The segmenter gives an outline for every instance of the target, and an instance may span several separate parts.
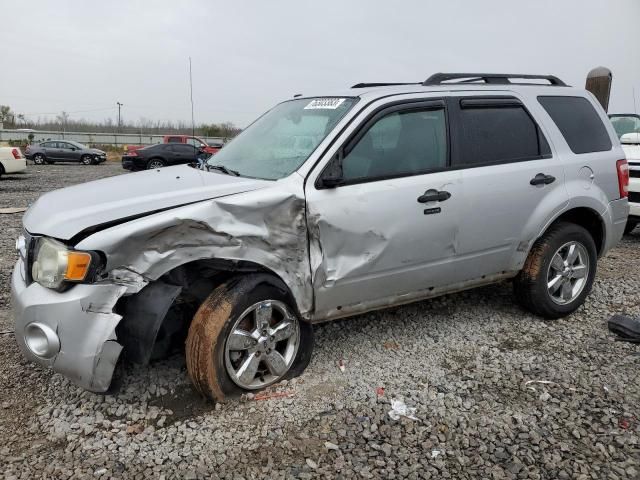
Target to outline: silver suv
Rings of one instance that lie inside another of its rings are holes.
[[[17,240],[19,256],[12,280],[17,340],[26,357],[61,373],[88,390],[107,391],[119,357],[143,364],[184,346],[189,376],[199,391],[214,399],[262,388],[302,372],[310,360],[313,343],[312,324],[511,279],[517,300],[528,310],[548,319],[566,316],[582,305],[594,281],[597,260],[620,240],[627,220],[628,169],[620,143],[604,111],[590,94],[550,76],[487,74],[438,74],[415,84],[360,84],[332,96],[291,98],[268,111],[199,169],[187,165],[117,176],[44,194],[24,216],[24,235]]]

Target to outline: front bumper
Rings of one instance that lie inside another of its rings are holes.
[[[115,328],[122,318],[111,310],[117,301],[126,292],[126,287],[112,284],[78,284],[64,292],[59,292],[43,287],[35,282],[27,285],[23,260],[19,259],[13,272],[11,285],[15,324],[15,334],[17,342],[25,357],[43,366],[48,367],[65,376],[80,387],[96,392],[105,392],[109,387],[115,366],[123,347],[116,340]],[[41,350],[42,355],[35,354],[33,348],[29,346],[34,331],[42,331],[43,327],[54,339]]]
[[[135,170],[139,170],[144,168],[143,166],[139,166],[136,161],[132,158],[123,157],[121,161],[122,163],[122,167],[125,169],[133,171]]]

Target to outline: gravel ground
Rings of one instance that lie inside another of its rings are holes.
[[[585,306],[569,318],[552,322],[541,321],[518,308],[506,283],[315,327],[316,349],[308,370],[300,378],[274,387],[264,394],[215,405],[204,402],[190,388],[183,359],[177,356],[147,367],[119,366],[120,388],[117,394],[102,396],[83,391],[62,378],[22,359],[11,334],[0,334],[0,478],[349,478],[640,479],[640,346],[614,341],[606,328],[606,319],[613,313],[640,314],[640,233],[629,236],[600,263],[594,288]],[[30,166],[27,174],[7,176],[0,180],[0,207],[26,206],[44,191],[123,172],[116,163],[98,166]],[[12,330],[8,282],[14,258],[13,246],[20,229],[21,214],[0,214],[0,331]],[[415,419],[389,417],[392,399],[403,399],[407,406],[415,408]]]

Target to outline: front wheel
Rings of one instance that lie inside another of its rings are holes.
[[[519,303],[528,310],[547,319],[556,319],[570,314],[582,305],[592,286],[596,272],[597,254],[595,243],[588,231],[579,225],[568,223],[558,223],[550,228],[543,236],[536,241],[527,258],[523,268],[514,281],[514,291]]]
[[[278,280],[266,275],[250,275],[233,279],[215,289],[199,308],[190,326],[186,344],[186,362],[189,375],[197,390],[212,399],[222,401],[228,396],[235,396],[244,392],[260,390],[284,379],[299,375],[309,362],[313,345],[313,330],[309,324],[300,320],[291,305],[291,301],[286,289]]]
[[[92,156],[88,155],[83,155],[81,158],[81,163],[84,165],[90,165],[93,163],[93,159]]]

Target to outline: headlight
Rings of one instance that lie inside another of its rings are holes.
[[[55,240],[47,238],[41,238],[37,245],[32,270],[32,274],[33,280],[45,287],[55,289],[60,287],[64,281],[73,281],[77,282],[85,280],[91,266],[92,260],[92,255],[88,252],[82,252],[69,250],[65,245]]]

